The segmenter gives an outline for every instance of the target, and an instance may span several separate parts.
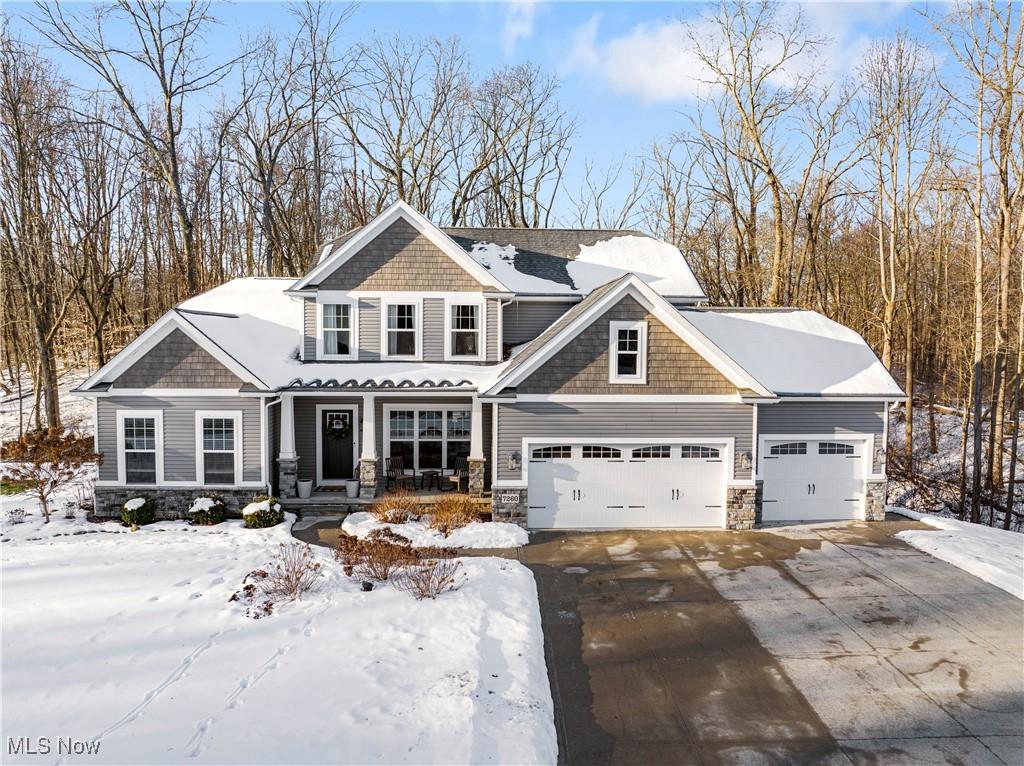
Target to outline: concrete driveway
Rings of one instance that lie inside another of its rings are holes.
[[[520,555],[537,576],[562,762],[570,764],[863,763],[1024,764],[1024,603],[950,565],[919,552],[892,537],[897,530],[920,527],[916,522],[892,520],[877,524],[845,523],[752,531],[559,533],[537,533]]]

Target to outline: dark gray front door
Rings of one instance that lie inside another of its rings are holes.
[[[335,481],[352,479],[354,475],[353,426],[351,410],[324,410],[322,414],[321,430],[322,452],[321,478],[325,481]]]

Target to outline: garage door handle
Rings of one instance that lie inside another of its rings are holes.
[[[816,494],[816,484],[812,484],[812,494]]]

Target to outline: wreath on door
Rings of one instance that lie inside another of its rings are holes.
[[[348,418],[339,417],[328,421],[327,436],[331,440],[343,440],[349,438],[352,432],[350,422]]]

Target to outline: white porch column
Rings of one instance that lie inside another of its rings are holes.
[[[283,393],[281,397],[281,418],[279,458],[283,460],[295,460],[297,456],[295,452],[294,413],[294,394]]]
[[[376,496],[378,480],[375,423],[375,396],[365,393],[362,398],[361,439],[361,447],[359,461],[360,498],[367,499],[372,498]]]
[[[371,395],[363,395],[362,402],[361,450],[360,457],[361,460],[376,459],[377,455],[376,450],[375,417],[375,397]]]
[[[469,460],[485,460],[483,448],[483,433],[482,429],[483,423],[482,408],[482,404],[478,396],[472,397],[471,420],[471,432]]]

